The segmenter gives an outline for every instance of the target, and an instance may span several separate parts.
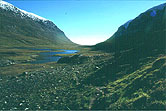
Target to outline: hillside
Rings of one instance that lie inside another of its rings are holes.
[[[100,50],[104,52],[108,52],[113,54],[114,58],[110,60],[110,63],[106,64],[98,71],[94,73],[87,78],[88,83],[97,86],[105,86],[105,90],[109,92],[104,96],[100,96],[95,105],[93,109],[101,109],[100,106],[105,104],[104,108],[109,109],[140,109],[153,110],[158,109],[162,110],[166,109],[165,104],[166,96],[164,92],[166,91],[165,87],[166,63],[165,55],[166,51],[166,3],[152,8],[141,14],[134,19],[127,22],[123,25],[119,27],[118,31],[110,38],[104,42],[98,44],[94,46],[93,50]]]
[[[118,52],[128,50],[139,50],[144,53],[149,52],[156,50],[165,50],[166,46],[165,44],[166,38],[165,39],[166,29],[166,3],[158,6],[154,7],[139,15],[139,16],[134,19],[129,21],[123,25],[119,27],[119,28],[115,34],[107,40],[105,42],[97,44],[95,47],[95,49],[99,50],[103,50],[111,52]]]
[[[0,4],[0,45],[3,46],[25,46],[50,45],[57,44],[55,45],[73,44],[65,35],[63,31],[62,31],[51,21],[41,17],[32,13],[27,12],[16,7],[11,4],[7,3],[8,2],[1,1]]]
[[[104,42],[91,47],[78,46],[73,48],[80,51],[71,55],[64,54],[62,58],[56,62],[52,62],[40,64],[33,64],[25,62],[25,60],[34,60],[38,53],[41,53],[41,50],[21,49],[16,48],[12,49],[1,50],[0,69],[0,109],[3,110],[166,110],[166,73],[165,34],[166,4],[162,4],[146,11],[134,19],[119,27],[118,31],[110,38]],[[48,49],[43,51],[48,52]],[[60,55],[53,55],[58,56]]]

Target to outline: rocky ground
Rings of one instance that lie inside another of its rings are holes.
[[[138,64],[132,61],[124,62],[125,56],[119,56],[119,58],[115,58],[115,55],[106,53],[100,54],[95,54],[88,55],[84,54],[67,57],[62,58],[58,63],[51,63],[50,68],[45,67],[45,64],[42,65],[42,69],[34,71],[27,71],[20,74],[14,75],[0,75],[0,109],[5,110],[60,110],[101,109],[162,109],[166,109],[165,105],[166,105],[165,85],[166,57],[162,54],[154,56],[149,56],[145,58],[140,58]]]
[[[0,62],[0,67],[8,66],[16,63],[12,60],[7,60],[1,59]]]
[[[87,108],[91,106],[84,106],[83,100],[86,101],[86,105],[90,105],[88,97],[83,98],[81,97],[85,94],[84,93],[89,96],[98,96],[94,93],[96,93],[96,89],[93,87],[89,86],[85,86],[81,84],[85,77],[86,78],[91,73],[96,71],[99,70],[109,57],[105,58],[105,55],[87,56],[78,55],[71,58],[76,60],[75,61],[65,64],[67,63],[62,63],[60,62],[64,60],[59,61],[59,66],[56,65],[56,67],[52,66],[50,70],[43,68],[43,70],[30,72],[25,72],[21,74],[14,76],[0,76],[0,90],[1,88],[0,97],[0,109],[6,110],[15,109],[32,109],[30,110],[39,109],[76,109],[80,108],[81,109],[87,107]],[[77,105],[75,102],[78,101]],[[77,106],[72,106],[75,104]],[[80,64],[80,60],[82,60],[81,62]],[[70,57],[69,60],[71,59]],[[100,67],[99,65],[100,62]]]

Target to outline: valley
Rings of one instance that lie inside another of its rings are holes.
[[[165,43],[166,39],[166,27],[165,23],[166,19],[166,3],[160,5],[152,8],[142,13],[132,20],[120,26],[113,36],[103,42],[90,46],[85,46],[76,44],[66,37],[65,33],[58,28],[53,22],[31,13],[22,10],[4,1],[0,1],[0,81],[0,110],[166,110],[166,60],[166,47]]]

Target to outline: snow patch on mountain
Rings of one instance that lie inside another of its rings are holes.
[[[24,17],[29,17],[34,20],[38,21],[42,20],[44,23],[44,21],[48,21],[48,20],[35,14],[22,10],[18,8],[17,8],[11,4],[4,1],[0,1],[0,8],[7,10],[8,10],[12,11],[16,13],[21,13],[21,16]]]
[[[150,16],[154,17],[154,15],[155,17],[157,13],[154,9],[150,14]]]
[[[158,6],[156,6],[146,11],[147,13],[147,11],[151,11],[150,13],[150,17],[151,16],[153,17],[157,15],[157,11],[159,10],[163,10],[164,8],[165,6],[166,8],[166,3],[162,4]]]
[[[130,20],[123,25],[125,28],[126,29],[127,29],[132,20]]]

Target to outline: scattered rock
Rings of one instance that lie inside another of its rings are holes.
[[[0,67],[3,67],[16,64],[14,60],[0,60]]]

